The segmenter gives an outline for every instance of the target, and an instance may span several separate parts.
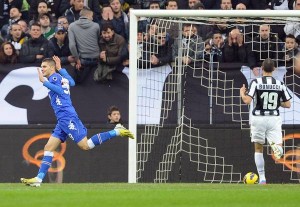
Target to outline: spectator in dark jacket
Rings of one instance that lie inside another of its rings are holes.
[[[139,61],[138,67],[140,68],[144,68],[144,69],[162,66],[168,64],[170,64],[172,60],[172,52],[173,40],[166,32],[166,28],[158,28],[155,35],[151,35],[148,40],[144,42],[143,49],[143,53],[142,57]]]
[[[114,24],[113,22],[114,26],[115,32],[116,33],[124,37],[127,42],[129,39],[129,21],[128,17],[125,12],[122,11],[122,8],[120,0],[110,0],[110,5],[114,13],[114,20],[113,18]]]
[[[275,62],[279,63],[284,61],[283,43],[282,42],[277,36],[270,33],[270,26],[265,24],[259,26],[259,35],[253,39],[253,49],[255,60],[255,62],[250,63],[250,67],[254,69],[253,70],[254,75],[258,76],[259,74],[259,68],[261,65],[262,61],[266,59],[266,58],[270,58],[274,60]]]
[[[36,23],[33,23],[30,27],[30,38],[23,44],[21,49],[20,52],[20,62],[25,63],[41,63],[43,59],[49,57],[48,41],[42,34],[40,25]]]
[[[221,31],[215,30],[213,33],[212,38],[205,41],[205,60],[209,61],[210,62],[223,62],[224,60],[224,38],[220,32]]]
[[[69,42],[67,34],[67,32],[64,28],[63,26],[59,26],[55,28],[55,36],[49,40],[50,57],[54,56],[54,55],[59,57],[61,61],[62,64],[64,65],[72,63],[75,63],[75,59],[72,55],[69,48]]]
[[[244,37],[242,33],[237,29],[233,29],[229,34],[227,39],[225,43],[224,50],[224,62],[233,62],[248,63],[248,60],[254,58],[253,55],[251,45],[245,44],[244,41]]]
[[[23,0],[3,0],[1,1],[0,2],[0,27],[1,29],[4,24],[8,24],[9,18],[9,13],[11,8],[14,7],[18,8],[20,11],[23,3]]]
[[[64,15],[65,16],[66,16],[69,23],[70,25],[73,21],[74,22],[80,18],[80,11],[83,9],[84,5],[84,0],[73,0],[72,7],[71,7],[67,10],[66,11]]]
[[[80,15],[80,11],[83,9],[84,5],[85,7],[84,0],[73,0],[72,7],[67,10],[66,9],[65,16],[67,17],[69,24],[79,19]],[[99,1],[97,0],[89,0],[87,5],[86,5],[89,9],[93,11],[94,15],[93,16],[93,21],[97,23],[101,22],[100,21],[100,8]]]
[[[102,34],[99,43],[100,48],[99,63],[97,70],[95,71],[94,78],[95,81],[101,81],[112,80],[112,72],[119,68],[121,72],[123,68],[122,62],[128,57],[128,52],[127,45],[125,40],[122,36],[115,33],[113,25],[108,23],[108,24],[103,25],[101,33]]]
[[[48,12],[52,17],[53,18],[57,19],[59,16],[63,15],[68,8],[70,8],[69,0],[31,0],[30,4],[30,8],[29,12],[31,17],[36,19],[38,16],[38,3],[42,1],[46,3],[47,5]]]

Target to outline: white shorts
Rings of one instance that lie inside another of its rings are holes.
[[[267,139],[269,143],[270,142],[274,142],[276,144],[282,144],[282,124],[281,117],[279,116],[252,116],[251,119],[251,142],[253,142],[261,144],[265,144],[265,139]]]

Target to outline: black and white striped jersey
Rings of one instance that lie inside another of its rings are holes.
[[[255,115],[270,115],[279,116],[279,112],[278,108],[280,107],[280,102],[285,102],[291,99],[292,98],[287,89],[287,88],[284,83],[270,76],[262,76],[264,77],[257,78],[253,80],[250,84],[248,92],[248,96],[252,97],[253,101],[253,109],[252,114]]]

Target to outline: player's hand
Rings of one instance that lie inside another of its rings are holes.
[[[242,98],[245,94],[246,95],[247,90],[245,86],[245,85],[244,83],[240,89],[240,95]]]
[[[61,61],[59,57],[57,56],[53,56],[53,60],[55,61],[55,66],[57,70],[60,70],[61,68]]]
[[[44,83],[45,81],[45,80],[40,68],[37,68],[39,78],[40,82]]]
[[[80,59],[77,59],[76,61],[76,65],[75,66],[77,70],[80,70],[81,66],[81,62]]]
[[[243,34],[238,34],[237,37],[237,42],[239,47],[241,47],[243,45],[244,41]]]

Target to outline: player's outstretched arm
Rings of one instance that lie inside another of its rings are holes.
[[[75,86],[75,82],[73,78],[68,74],[67,70],[61,67],[61,61],[59,57],[57,56],[53,56],[53,60],[55,61],[56,69],[61,75],[69,81],[69,85],[71,86]]]
[[[58,87],[58,86],[51,83],[47,80],[44,77],[40,69],[41,68],[37,68],[39,78],[40,82],[42,82],[44,86],[48,88],[50,90],[58,94],[62,94],[63,93],[63,89],[60,87]]]

